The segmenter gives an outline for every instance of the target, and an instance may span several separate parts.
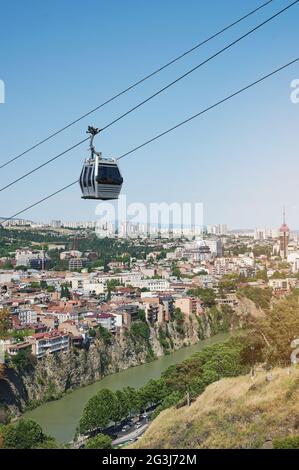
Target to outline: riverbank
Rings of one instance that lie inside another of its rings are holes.
[[[128,386],[139,388],[151,379],[159,378],[161,373],[171,365],[181,362],[194,353],[209,345],[224,341],[229,338],[230,333],[222,333],[214,336],[208,339],[199,341],[198,343],[181,349],[168,355],[163,356],[151,362],[124,370],[114,374],[109,375],[98,381],[90,385],[79,388],[69,393],[58,400],[46,403],[32,410],[25,413],[23,417],[32,419],[41,425],[45,433],[53,436],[60,442],[68,442],[72,440],[74,435],[84,407],[87,401],[100,389],[107,388],[113,391]]]
[[[17,361],[7,361],[3,376],[0,380],[0,408],[12,419],[27,411],[35,408],[44,403],[59,399],[70,392],[77,389],[93,383],[107,376],[129,368],[150,362],[158,357],[170,354],[176,350],[196,344],[201,340],[221,332],[240,327],[240,319],[230,314],[229,318],[224,311],[208,309],[206,313],[200,317],[191,314],[185,318],[180,315],[174,315],[172,321],[160,324],[150,324],[142,319],[134,321],[130,330],[119,330],[115,336],[103,328],[98,329],[89,348],[70,347],[68,351],[49,354],[37,359],[28,352]]]
[[[202,334],[207,338],[212,334],[208,318],[204,325],[204,331],[199,331],[197,319],[191,316],[184,321],[183,327],[177,324],[176,320],[160,325],[152,325],[140,320],[133,323],[131,330],[123,330],[114,335],[102,328],[98,330],[89,349],[70,347],[69,351],[46,355],[38,360],[29,353],[19,361],[17,366],[10,361],[6,364],[3,376],[0,380],[0,406],[13,418],[46,402],[59,399],[67,393],[76,389],[98,381],[108,375],[116,373],[122,370],[149,362],[158,357],[198,342]]]

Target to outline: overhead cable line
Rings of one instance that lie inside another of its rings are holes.
[[[249,89],[273,76],[285,69],[286,69],[299,61],[299,56],[297,58],[267,74],[246,86],[231,94],[221,100],[188,118],[182,121],[176,125],[159,134],[118,157],[117,161],[133,153],[165,135],[184,125],[189,122],[228,101],[236,96],[241,94]],[[0,225],[2,225],[18,216],[19,215],[34,207],[60,193],[79,182],[76,180],[71,183],[65,186],[51,194],[28,206],[2,221]]]
[[[11,158],[2,164],[0,166],[1,169],[25,155],[71,127],[85,118],[133,89],[147,80],[154,76],[181,59],[225,32],[246,19],[261,10],[274,1],[275,0],[269,0],[261,5],[220,30],[194,46],[157,69],[140,79],[136,82],[119,92],[99,105],[77,118],[71,122],[25,150],[14,157]]]
[[[277,17],[295,5],[298,4],[299,0],[296,0],[276,13],[229,44],[205,60],[159,90],[127,111],[99,130],[101,132],[107,129],[148,102],[180,81],[230,48]],[[59,158],[88,140],[87,138],[51,158],[42,164],[34,168],[26,173],[0,188],[0,193],[27,177]]]
[[[77,179],[76,181],[71,183],[56,191],[45,197],[21,210],[10,217],[5,219],[1,221],[1,225],[5,224],[5,222],[6,222],[13,219],[19,215],[32,208],[51,198],[65,190],[77,183]]]

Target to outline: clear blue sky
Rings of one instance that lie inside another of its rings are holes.
[[[16,0],[1,3],[0,56],[0,78],[6,83],[6,104],[0,104],[0,161],[4,161],[103,101],[115,93],[245,13],[261,4],[264,0],[125,0],[86,0]],[[298,140],[299,106],[290,102],[290,82],[299,77],[298,66],[294,66],[276,77],[143,149],[120,163],[125,182],[123,192],[131,202],[204,202],[205,223],[227,223],[231,227],[278,226],[281,221],[282,204],[286,204],[289,226],[299,228]],[[298,5],[263,28],[102,134],[96,141],[96,146],[107,156],[117,156],[299,55]],[[100,127],[213,53],[290,2],[285,0],[275,0],[273,4],[112,104],[105,107],[58,137],[0,172],[1,186],[86,136],[85,131],[88,124]],[[84,145],[0,195],[0,216],[8,216],[24,206],[52,192],[78,177],[87,149]],[[26,213],[23,217],[45,221],[55,218],[67,220],[94,220],[95,202],[81,200],[79,187],[75,187]]]

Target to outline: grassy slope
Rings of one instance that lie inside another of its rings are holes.
[[[265,442],[270,439],[299,434],[299,370],[298,368],[289,375],[286,369],[275,369],[272,373],[273,380],[267,381],[265,372],[260,372],[253,382],[249,376],[224,379],[209,386],[205,391],[189,408],[185,407],[177,410],[172,408],[164,411],[153,422],[142,438],[130,447],[133,448],[152,448],[156,449],[187,448],[261,448]]]

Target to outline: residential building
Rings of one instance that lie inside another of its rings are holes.
[[[69,335],[62,332],[52,331],[54,332],[44,333],[34,335],[32,342],[32,352],[37,358],[41,358],[47,354],[51,354],[57,352],[67,352],[69,349]]]
[[[17,312],[19,321],[21,325],[26,324],[32,324],[37,322],[37,315],[36,311],[32,310],[23,310],[19,309]]]
[[[185,297],[179,298],[175,300],[175,308],[179,308],[182,312],[183,313],[188,316],[193,314],[196,315],[200,315],[204,312],[202,300],[189,296]]]

